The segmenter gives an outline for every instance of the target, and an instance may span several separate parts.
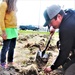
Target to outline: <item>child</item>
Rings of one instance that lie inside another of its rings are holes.
[[[7,60],[8,64],[11,64],[12,66],[13,62],[14,50],[16,43],[16,39],[18,34],[17,29],[17,25],[16,12],[16,1],[18,0],[3,0],[1,4],[0,5],[0,23],[2,32],[3,46],[1,52],[1,66],[4,67],[6,66],[6,54],[8,50],[8,56]]]

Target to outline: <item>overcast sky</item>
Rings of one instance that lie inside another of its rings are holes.
[[[18,12],[17,13],[18,25],[31,25],[29,24],[38,26],[42,27],[45,21],[43,15],[44,10],[49,6],[53,4],[58,4],[59,5],[64,9],[72,8],[73,10],[75,7],[75,0],[17,0],[17,4]]]
[[[18,0],[17,5],[18,10],[17,14],[18,20],[18,25],[30,25],[28,24],[39,26],[43,26],[43,25],[45,21],[43,15],[44,10],[49,6],[53,4],[58,4],[63,8],[65,9],[72,8],[74,9],[75,5],[75,1],[73,0]]]

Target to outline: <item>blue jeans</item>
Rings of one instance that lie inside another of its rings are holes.
[[[16,44],[16,38],[11,39],[3,40],[3,46],[1,52],[1,63],[5,63],[6,61],[6,54],[8,50],[8,56],[7,61],[9,62],[13,62],[14,49]]]

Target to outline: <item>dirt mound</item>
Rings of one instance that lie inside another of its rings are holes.
[[[17,45],[15,49],[14,62],[16,62],[18,65],[14,67],[10,67],[6,69],[5,69],[1,67],[0,68],[0,75],[45,75],[43,70],[38,67],[38,63],[36,63],[35,58],[36,58],[36,54],[39,49],[42,50],[44,50],[46,43],[49,37],[50,36],[44,35],[27,35],[19,34],[17,41]],[[50,52],[50,56],[48,60],[47,61],[44,66],[46,66],[50,65],[53,61],[53,59],[54,61],[56,57],[58,52],[56,49],[55,41],[54,43],[52,38],[52,41],[47,50],[47,52]],[[50,73],[52,74],[49,75],[62,75],[63,74],[62,70],[56,70]]]

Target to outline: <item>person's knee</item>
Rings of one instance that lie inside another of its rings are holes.
[[[74,75],[75,73],[75,63],[73,64],[66,70],[64,75]]]

